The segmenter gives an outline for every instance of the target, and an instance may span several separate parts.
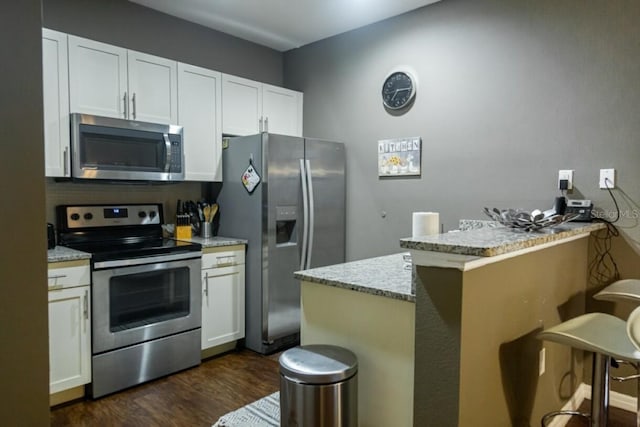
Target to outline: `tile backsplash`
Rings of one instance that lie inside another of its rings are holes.
[[[176,203],[177,199],[186,200],[199,200],[202,196],[202,184],[198,182],[188,182],[161,184],[117,184],[73,182],[57,182],[53,179],[47,177],[46,184],[46,221],[56,225],[55,209],[57,205],[70,204],[130,203],[162,203],[166,222],[172,223],[175,215]]]

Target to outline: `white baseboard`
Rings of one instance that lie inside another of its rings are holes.
[[[637,404],[637,398],[614,391],[610,391],[610,397],[609,402],[610,406],[625,410],[631,412],[636,412]],[[565,410],[574,411],[578,409],[585,399],[589,399],[591,395],[591,386],[584,383],[581,383],[574,394],[564,406],[561,410]],[[569,416],[557,416],[551,422],[548,427],[564,427],[569,420]]]
[[[561,411],[576,411],[580,406],[586,398],[590,397],[590,393],[591,387],[583,383],[581,383],[578,387],[573,395],[566,403],[561,409]],[[564,427],[568,422],[570,418],[569,416],[561,415],[553,418],[547,427]]]
[[[635,413],[637,409],[637,398],[628,395],[613,391],[610,391],[610,406],[625,410],[626,411],[633,412]],[[585,386],[587,394],[587,399],[591,394],[591,386],[583,383],[581,386]]]

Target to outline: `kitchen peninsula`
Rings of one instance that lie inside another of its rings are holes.
[[[502,227],[453,232],[400,241],[400,247],[411,252],[412,268],[405,270],[404,253],[298,272],[295,276],[302,281],[301,344],[326,343],[344,346],[355,352],[359,363],[359,418],[362,426],[384,425],[493,426],[498,425],[537,424],[542,414],[562,407],[582,380],[582,357],[573,361],[571,348],[541,342],[534,337],[541,330],[584,312],[588,256],[588,235],[603,228],[603,224],[571,223],[532,234],[514,231]],[[544,343],[546,350],[546,373],[540,377],[538,358]]]

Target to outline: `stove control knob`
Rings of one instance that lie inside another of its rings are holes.
[[[84,214],[84,219],[87,220],[87,221],[92,219],[93,218],[93,214],[89,212],[88,212]]]
[[[150,211],[149,213],[149,217],[153,219],[154,218],[156,217],[156,212],[154,211]]]
[[[80,215],[78,213],[74,213],[70,215],[70,219],[74,221],[76,221],[80,219]]]
[[[145,211],[140,211],[138,214],[139,217],[141,218],[145,218],[147,215]]]

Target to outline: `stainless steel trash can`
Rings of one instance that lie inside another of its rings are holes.
[[[310,427],[356,427],[358,423],[357,410],[357,359],[354,353],[344,348],[330,345],[308,345],[292,348],[282,353],[279,359],[280,367],[280,393],[281,427],[299,426]]]

